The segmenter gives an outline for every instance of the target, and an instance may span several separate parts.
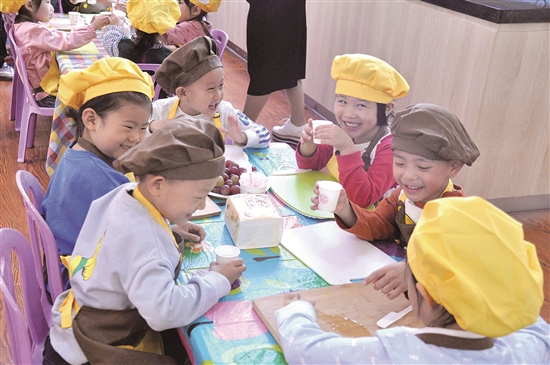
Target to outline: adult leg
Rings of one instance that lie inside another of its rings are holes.
[[[297,86],[293,88],[289,89],[285,89],[286,96],[289,102],[290,106],[290,120],[293,125],[297,127],[303,127],[306,123],[305,115],[304,111],[305,109],[304,94],[301,80],[298,80]]]
[[[259,96],[246,94],[247,96],[243,110],[243,113],[248,116],[251,120],[256,122],[260,114],[268,100],[270,96],[270,94],[263,95]]]

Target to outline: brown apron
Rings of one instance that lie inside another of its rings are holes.
[[[400,200],[398,202],[398,210],[396,216],[396,222],[399,229],[399,233],[400,235],[398,244],[399,243],[402,247],[406,248],[409,240],[411,236],[416,224],[410,224],[405,222],[405,215],[406,215],[404,202]]]
[[[171,357],[163,355],[164,351],[162,339],[160,332],[155,331],[149,327],[136,308],[127,310],[102,310],[86,306],[82,306],[74,318],[72,323],[73,333],[83,353],[91,364],[105,365],[116,364],[136,364],[140,365],[157,364],[177,364],[176,360]],[[178,233],[173,233],[177,243],[178,250],[182,258],[184,246],[182,237]],[[174,274],[175,281],[181,268],[182,262],[181,258]]]

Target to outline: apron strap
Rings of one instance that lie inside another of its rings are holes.
[[[371,141],[364,153],[362,154],[362,158],[365,165],[364,170],[367,172],[371,164],[371,160],[370,156],[372,152],[380,140],[390,132],[390,128],[386,125],[382,125],[378,130]]]
[[[81,147],[97,156],[106,163],[112,168],[114,168],[113,165],[113,160],[104,154],[92,143],[88,141],[81,137],[77,138],[77,142]]]

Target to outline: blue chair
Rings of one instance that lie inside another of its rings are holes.
[[[40,298],[40,287],[36,277],[32,252],[29,244],[25,237],[17,230],[3,227],[0,231],[0,269],[1,278],[0,285],[7,321],[9,345],[11,350],[13,364],[42,364],[43,357],[42,353],[45,340],[51,328],[45,316]],[[18,307],[17,302],[16,286],[22,294],[23,311]],[[21,280],[21,285],[16,285],[14,280],[14,269],[19,273]],[[17,265],[12,260],[12,253],[17,257]],[[52,317],[50,312],[47,317]]]

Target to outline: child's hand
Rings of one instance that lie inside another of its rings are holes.
[[[400,262],[387,265],[375,271],[364,280],[365,285],[372,283],[375,290],[381,290],[390,299],[394,299],[407,290],[407,284],[405,281],[405,262]]]
[[[203,227],[197,224],[190,222],[186,222],[181,225],[176,225],[172,226],[172,230],[177,233],[185,240],[196,242],[200,242],[204,240],[206,233]]]
[[[286,292],[283,300],[284,306],[286,306],[293,302],[300,300],[302,300],[300,294],[296,292]],[[303,300],[308,302],[313,306],[315,306],[315,301],[311,300]]]
[[[210,270],[217,272],[226,277],[229,281],[231,285],[237,280],[246,269],[243,259],[239,258],[227,262],[223,264],[219,264],[216,262],[212,262],[210,265]]]
[[[112,14],[109,17],[110,23],[111,25],[115,25],[121,27],[124,25],[124,20],[120,18],[116,15],[114,13],[110,13]]]
[[[96,30],[103,28],[105,26],[110,24],[111,15],[112,16],[114,16],[114,14],[101,14],[96,17],[93,20],[91,24],[91,25],[95,31]]]
[[[308,157],[312,155],[315,151],[317,149],[317,145],[313,141],[313,137],[312,118],[309,118],[306,125],[305,129],[301,133],[301,137],[300,141],[299,152],[302,156]]]
[[[245,133],[241,131],[238,118],[232,114],[228,116],[229,129],[221,132],[225,133],[227,137],[237,144],[242,145],[246,145],[247,141],[247,137]]]
[[[338,151],[339,149],[341,155],[345,155],[353,153],[357,150],[354,143],[352,139],[343,129],[336,125],[328,125],[324,126],[320,126],[316,132],[315,137],[322,139],[323,144],[333,145]]]
[[[341,189],[340,193],[336,207],[334,213],[335,214],[339,215],[346,212],[348,208],[351,209],[347,196],[345,189]],[[317,183],[316,183],[313,191],[315,195],[311,198],[311,202],[314,204],[309,207],[313,210],[318,210],[319,199],[319,195],[320,191]]]

